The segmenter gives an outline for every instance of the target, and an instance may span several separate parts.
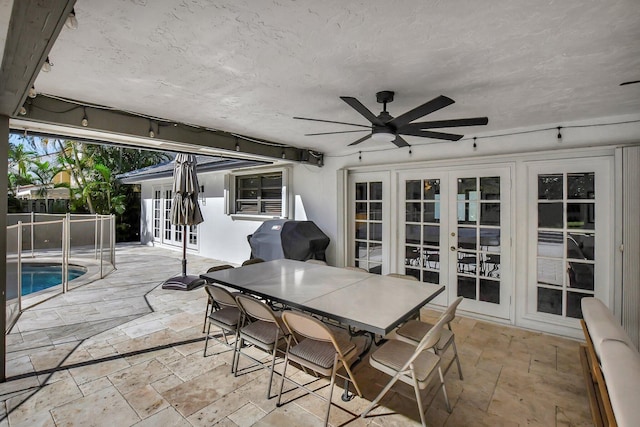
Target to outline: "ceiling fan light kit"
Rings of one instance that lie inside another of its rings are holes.
[[[454,103],[452,99],[442,95],[431,100],[397,117],[391,116],[387,109],[387,103],[393,102],[395,93],[391,91],[381,91],[375,94],[377,102],[383,104],[383,110],[376,116],[356,98],[345,96],[339,97],[371,123],[367,126],[359,124],[300,117],[294,117],[294,119],[364,127],[365,129],[354,131],[343,131],[306,134],[310,136],[359,132],[369,132],[369,133],[348,145],[352,146],[359,144],[370,138],[375,141],[386,142],[391,142],[398,147],[405,147],[410,146],[401,135],[421,137],[453,141],[461,139],[463,135],[431,131],[427,129],[485,125],[489,122],[487,117],[481,117],[435,121],[423,122],[413,122],[416,120]]]

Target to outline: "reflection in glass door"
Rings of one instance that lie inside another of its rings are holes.
[[[351,265],[362,268],[372,273],[382,274],[384,260],[386,255],[383,251],[386,231],[383,221],[383,199],[386,183],[380,176],[371,176],[365,174],[361,175],[351,175],[350,180],[350,190],[353,194],[350,198],[353,204],[350,210],[353,214],[353,228],[352,233],[353,251],[349,257]]]
[[[508,230],[508,223],[503,223],[508,217],[507,205],[502,203],[507,195],[503,189],[508,188],[502,176],[496,175],[483,176],[479,174],[475,176],[458,176],[455,181],[456,210],[450,214],[456,229],[452,231],[451,236],[457,236],[457,243],[451,246],[450,251],[455,254],[454,272],[456,291],[456,296],[463,296],[468,307],[474,306],[476,311],[499,317],[507,317],[509,308],[508,291],[503,275],[505,257],[503,239],[503,230]]]
[[[404,272],[426,282],[444,285],[447,290],[434,300],[435,304],[446,305],[458,296],[466,297],[460,308],[496,317],[508,318],[510,303],[510,275],[506,273],[510,250],[509,237],[510,233],[509,208],[510,168],[495,168],[463,171],[406,172],[400,175],[400,200],[404,205],[399,240],[401,244],[400,263],[404,265]]]
[[[582,172],[580,173],[563,173],[541,174],[537,175],[537,208],[538,212],[537,251],[537,312],[558,315],[564,317],[581,318],[581,301],[583,297],[594,296],[595,270],[595,197],[595,172]]]
[[[440,179],[410,179],[405,181],[405,244],[404,248],[405,254],[404,260],[405,274],[411,275],[422,281],[436,284],[440,284],[440,236],[441,232],[440,225],[440,217],[441,213],[440,200],[441,190]]]

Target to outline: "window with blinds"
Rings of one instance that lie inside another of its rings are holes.
[[[248,175],[235,176],[235,214],[241,214],[263,215],[274,216],[282,216],[283,184],[283,179],[282,172]]]

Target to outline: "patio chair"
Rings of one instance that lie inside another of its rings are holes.
[[[267,305],[263,302],[249,296],[243,295],[236,295],[236,301],[238,306],[242,314],[241,326],[239,330],[237,344],[235,348],[234,358],[232,371],[237,375],[240,356],[241,354],[249,358],[261,366],[270,371],[269,383],[267,391],[267,399],[271,398],[271,392],[275,363],[278,350],[284,355],[287,347],[279,349],[279,345],[288,343],[289,337],[289,333],[280,316],[276,313]],[[248,354],[241,352],[245,341],[266,352],[271,355],[271,361],[269,365],[255,358]],[[257,365],[251,365],[248,369]]]
[[[260,263],[265,262],[265,260],[260,258],[250,258],[252,259],[245,260],[242,264],[242,266],[245,266]]]
[[[350,336],[344,331],[330,328],[319,320],[308,315],[292,311],[287,311],[282,314],[283,320],[292,335],[287,348],[278,399],[276,406],[280,408],[283,388],[285,379],[293,383],[298,387],[319,398],[327,401],[327,408],[325,418],[325,426],[327,425],[332,402],[331,398],[336,378],[339,377],[353,384],[358,395],[363,396],[350,368],[353,363],[358,360],[364,347],[362,342],[352,340]],[[328,399],[305,386],[286,377],[286,369],[291,362],[296,363],[303,367],[326,377],[330,377],[329,394]],[[338,373],[339,368],[344,368],[346,376]],[[300,340],[295,339],[302,336]]]
[[[411,275],[396,273],[390,273],[385,276],[399,278],[414,281],[418,281],[420,280],[416,277]]]
[[[324,265],[324,266],[328,265],[326,261],[324,261],[316,259],[307,259],[305,262],[307,263],[320,265]]]
[[[238,337],[238,326],[240,319],[240,311],[237,306],[235,295],[223,287],[212,284],[205,284],[208,294],[212,296],[214,310],[207,316],[208,326],[206,334],[204,351],[203,356],[206,357],[207,348],[209,339],[214,339],[233,350]],[[211,335],[211,326],[212,324],[218,327],[222,332],[223,341],[219,339],[215,336]],[[227,336],[228,333],[235,334],[235,339],[234,343],[229,343]]]
[[[464,297],[458,297],[445,311],[441,316],[447,325],[448,329],[443,329],[439,340],[434,348],[436,354],[442,355],[449,347],[453,348],[454,355],[453,359],[449,362],[444,370],[445,376],[454,361],[457,363],[460,379],[463,380],[463,375],[455,341],[455,336],[451,328],[451,323],[455,318],[457,308]],[[401,327],[396,330],[397,339],[415,345],[417,345],[428,332],[432,329],[433,325],[428,323],[417,320],[410,320]]]
[[[447,394],[442,371],[440,365],[441,360],[440,356],[430,351],[437,343],[447,319],[442,317],[422,339],[417,346],[398,340],[389,340],[370,356],[370,365],[374,368],[391,376],[391,379],[361,415],[363,419],[380,401],[397,381],[400,381],[414,387],[415,394],[422,426],[426,425],[422,399],[420,391],[426,389],[437,372],[440,380],[440,385],[445,401],[448,412],[451,413],[451,408]]]
[[[206,329],[207,318],[213,309],[214,309],[213,304],[213,299],[207,288],[205,286],[205,291],[207,294],[207,304],[204,319],[202,332],[205,333]],[[224,265],[215,266],[208,269],[207,273],[233,268],[233,266],[228,264],[222,264]]]

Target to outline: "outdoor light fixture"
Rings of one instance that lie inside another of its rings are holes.
[[[50,61],[48,56],[42,66],[42,71],[45,72],[50,72],[53,65]]]
[[[156,135],[153,129],[153,123],[150,121],[149,133],[149,137],[152,138],[154,138]]]
[[[377,129],[374,127],[371,138],[375,141],[382,142],[391,142],[396,139],[396,135],[392,133],[385,127],[381,127],[381,129]]]
[[[78,28],[78,23],[75,12],[75,9],[72,9],[66,20],[65,25],[68,28],[74,30]]]
[[[89,123],[86,113],[86,108],[83,107],[83,111],[84,111],[83,117],[81,121],[81,125],[84,127],[87,127]]]
[[[28,97],[33,99],[34,98],[36,97],[37,93],[34,86],[33,86],[29,89],[28,93]]]
[[[25,106],[21,107],[19,111],[19,115],[23,116],[27,114],[27,111],[25,107],[23,107]]]

